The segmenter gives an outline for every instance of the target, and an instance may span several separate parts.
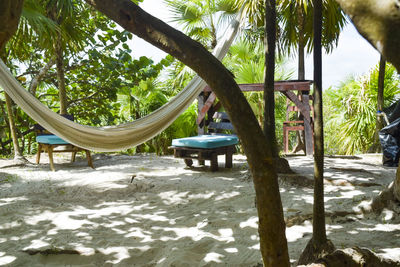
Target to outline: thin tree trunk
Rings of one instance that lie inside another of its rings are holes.
[[[297,10],[299,28],[298,39],[299,37],[298,44],[298,80],[305,80],[305,46],[304,41],[305,43],[304,36],[304,26],[305,20],[304,16],[303,5],[300,5]]]
[[[275,0],[265,0],[266,7],[265,20],[265,26],[266,28],[264,41],[265,55],[265,71],[264,94],[264,131],[265,137],[270,148],[271,156],[277,158],[278,156],[276,137],[275,128],[275,117],[274,82],[275,60],[276,22],[276,5]]]
[[[23,4],[23,0],[5,0],[0,2],[0,51],[3,51],[7,42],[15,32],[17,29],[19,20],[22,10]],[[5,92],[6,105],[8,113],[8,117],[10,125],[10,129],[11,135],[13,139],[14,149],[14,157],[22,157],[19,149],[17,136],[15,130],[15,125],[12,110],[12,104],[11,100]]]
[[[334,251],[334,245],[328,240],[326,235],[324,201],[324,189],[323,185],[324,169],[324,152],[322,98],[322,47],[321,43],[322,25],[322,0],[314,0],[314,20],[313,24],[314,28],[314,49],[313,53],[314,59],[314,119],[315,117],[314,126],[314,192],[313,215],[313,236],[300,256],[298,264],[307,264],[313,262],[317,259]]]
[[[7,42],[15,32],[17,29],[23,5],[23,0],[2,0],[0,3],[0,22],[1,20],[0,27],[0,51],[4,51],[3,50]]]
[[[89,4],[115,21],[124,28],[175,57],[194,70],[204,79],[217,95],[228,114],[242,143],[252,173],[256,196],[256,200],[259,219],[260,248],[265,266],[290,266],[289,261],[282,204],[280,196],[277,175],[273,168],[274,161],[268,153],[269,149],[263,133],[249,104],[228,70],[202,46],[188,37],[159,20],[146,13],[130,0],[86,0]]]
[[[31,94],[35,96],[36,95],[36,91],[39,84],[43,77],[48,73],[49,69],[53,66],[55,62],[55,58],[51,58],[49,61],[39,72],[32,80],[31,82],[28,90]]]
[[[304,30],[304,17],[302,4],[297,10],[299,21],[298,20],[299,25],[298,42],[298,80],[305,80],[305,57]],[[306,153],[305,142],[305,135],[304,131],[296,131],[297,143],[296,147],[294,148],[292,153],[295,153],[302,150]],[[299,111],[298,116],[299,121],[303,119],[303,117]],[[301,94],[300,91],[299,94]]]
[[[377,114],[382,114],[383,107],[384,101],[384,89],[385,73],[386,61],[385,59],[381,54],[380,59],[379,69],[378,80],[377,105]],[[376,128],[374,138],[374,142],[371,148],[370,152],[374,153],[378,153],[381,152],[381,147],[379,139],[379,132],[384,126],[384,118],[381,116],[377,116],[376,119]]]
[[[56,63],[58,86],[60,105],[60,114],[63,115],[67,114],[67,97],[65,83],[65,77],[63,59],[63,55],[62,38],[60,32],[57,37],[55,47]]]
[[[324,167],[324,149],[323,126],[323,116],[322,93],[322,47],[321,43],[322,25],[322,0],[314,0],[314,69],[314,114],[315,118],[314,125],[314,190],[313,226],[313,239],[315,244],[319,246],[326,242],[325,216],[324,205],[324,189],[323,185]]]
[[[15,123],[13,114],[12,109],[12,101],[8,94],[4,92],[5,96],[6,104],[10,129],[10,134],[13,141],[14,154],[14,158],[20,158],[22,157],[22,153],[21,153],[18,141],[18,136],[17,138]]]

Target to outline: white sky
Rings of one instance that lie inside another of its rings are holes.
[[[362,75],[368,73],[379,61],[379,54],[356,30],[350,22],[340,35],[338,47],[334,49],[332,53],[328,55],[323,55],[322,61],[323,63],[323,76],[322,80],[324,88],[337,85],[351,75]],[[133,38],[132,48],[135,58],[142,56],[146,56],[152,58],[156,63],[167,54],[139,38]],[[162,0],[146,0],[139,5],[147,12],[169,24],[170,17],[167,9]],[[312,80],[313,75],[312,62],[312,54],[306,58],[306,79]],[[293,58],[288,64],[291,69],[297,70],[297,59]],[[296,73],[293,78],[298,78]]]

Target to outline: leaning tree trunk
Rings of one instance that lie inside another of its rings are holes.
[[[92,6],[118,23],[124,28],[157,47],[175,57],[194,70],[203,78],[214,91],[226,110],[242,143],[252,173],[256,196],[257,209],[259,217],[260,248],[265,266],[290,266],[289,261],[282,204],[279,191],[277,176],[273,166],[274,162],[263,133],[249,104],[228,70],[200,44],[194,41],[185,35],[145,12],[130,0],[85,0]]]
[[[2,0],[0,3],[0,22],[1,20],[0,27],[0,51],[3,51],[4,47],[7,42],[15,32],[17,29],[23,5],[23,0]]]
[[[351,19],[360,34],[384,56],[387,61],[392,63],[400,73],[400,55],[399,51],[400,43],[400,20],[399,11],[400,5],[397,0],[389,0],[385,1],[375,0],[336,0],[344,11]]]
[[[23,4],[23,0],[6,0],[0,2],[0,51],[4,51],[3,50],[7,42],[15,32],[17,29],[19,20],[22,10]],[[5,93],[6,104],[10,126],[10,130],[13,141],[14,149],[14,157],[18,158],[22,156],[19,148],[17,135],[15,130],[15,126],[14,119],[12,111],[12,102],[8,95]]]
[[[324,175],[324,150],[323,127],[322,96],[322,47],[321,43],[322,25],[322,0],[314,0],[314,52],[313,50],[314,58],[314,135],[314,194],[313,217],[313,235],[299,259],[299,264],[304,264],[313,262],[317,259],[334,251],[334,246],[327,238],[325,224],[324,195],[323,179]]]

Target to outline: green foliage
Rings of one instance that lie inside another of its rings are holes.
[[[358,79],[350,78],[341,85],[338,89],[330,88],[324,92],[325,136],[325,148],[327,154],[345,154],[366,153],[373,143],[376,124],[376,115],[379,65],[367,75],[362,76]],[[399,81],[395,68],[391,65],[387,63],[385,75],[384,100],[384,106],[387,107],[399,99]]]
[[[172,58],[168,56],[155,65],[151,59],[144,57],[135,60],[127,42],[132,38],[132,34],[118,29],[116,24],[100,14],[93,13],[94,17],[89,17],[86,23],[97,30],[92,37],[84,40],[84,45],[79,52],[73,52],[66,50],[64,61],[68,103],[68,113],[73,114],[78,122],[86,125],[99,126],[123,123],[142,117],[158,108],[167,102],[172,93],[166,89],[160,89],[155,79],[163,69],[171,64]],[[25,87],[29,87],[32,80],[49,60],[45,47],[36,46],[36,52],[32,54],[30,58],[26,58],[20,51],[12,52],[22,47],[8,47],[10,54],[8,64]],[[36,95],[39,100],[50,108],[57,112],[59,108],[59,98],[54,65],[43,78],[37,90]],[[34,123],[24,112],[14,107],[16,121],[22,147],[28,149],[24,152],[32,152],[29,140],[33,137],[33,133],[26,133]],[[2,140],[1,144],[3,153],[7,150],[7,145],[3,147],[3,142],[10,141],[5,119],[7,115],[3,112],[1,118]],[[125,96],[133,104],[126,111],[123,100]],[[31,38],[26,41],[35,41]],[[32,46],[27,42],[27,47]]]
[[[227,57],[222,61],[235,76],[235,79],[238,84],[255,83],[264,83],[264,78],[265,62],[263,45],[259,42],[252,44],[243,39],[231,46]],[[275,110],[276,132],[276,136],[278,141],[278,145],[282,147],[282,127],[286,114],[286,97],[279,93],[275,93]],[[260,124],[263,125],[264,107],[263,92],[246,92],[245,95]],[[293,74],[293,71],[287,69],[284,58],[280,58],[276,60],[275,71],[275,80],[290,80]]]

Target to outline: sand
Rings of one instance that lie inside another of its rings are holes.
[[[261,260],[258,237],[254,190],[245,157],[241,155],[235,155],[233,169],[223,169],[223,157],[219,158],[221,171],[211,173],[208,167],[198,167],[186,168],[183,161],[169,156],[95,154],[94,160],[95,169],[88,168],[84,159],[69,164],[66,154],[58,154],[55,158],[57,172],[49,171],[48,159],[44,156],[40,165],[33,164],[12,167],[9,160],[0,160],[0,265],[5,266],[231,266],[260,266]],[[326,158],[325,186],[326,218],[328,238],[339,248],[357,246],[366,247],[383,256],[400,261],[400,219],[397,212],[386,210],[380,215],[357,215],[358,206],[368,201],[394,179],[396,169],[381,166],[381,155],[363,155],[358,159]],[[290,165],[300,175],[285,175],[280,178],[280,188],[287,226],[287,237],[291,261],[295,263],[311,236],[313,159],[305,156],[288,157]]]

